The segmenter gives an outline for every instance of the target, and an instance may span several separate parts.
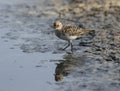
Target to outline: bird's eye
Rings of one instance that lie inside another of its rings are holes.
[[[56,23],[54,23],[54,28],[56,25]]]

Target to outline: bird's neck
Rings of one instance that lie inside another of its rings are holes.
[[[63,26],[60,26],[55,29],[60,31],[61,29],[62,31]]]

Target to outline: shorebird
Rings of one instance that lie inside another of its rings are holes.
[[[85,34],[92,32],[90,31],[95,31],[93,30],[83,29],[76,26],[75,26],[68,24],[64,25],[66,24],[62,24],[62,22],[61,22],[57,20],[57,21],[54,22],[55,34],[57,37],[63,40],[69,41],[68,42],[68,43],[66,47],[62,49],[64,50],[70,46],[71,46],[71,52],[73,52],[73,48],[72,41],[80,37]]]

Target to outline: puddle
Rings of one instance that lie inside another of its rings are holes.
[[[55,59],[61,59],[63,54],[54,54],[51,52],[52,48],[47,48],[49,45],[47,47],[47,43],[51,45],[50,40],[49,42],[47,41],[48,37],[46,36],[46,30],[48,30],[49,26],[50,25],[46,25],[46,19],[40,19],[40,22],[36,21],[40,18],[35,17],[37,18],[33,17],[29,18],[29,14],[27,19],[26,14],[21,13],[21,8],[19,8],[16,6],[11,6],[11,4],[15,4],[25,3],[27,2],[23,0],[23,2],[21,1],[18,3],[18,0],[13,0],[10,2],[7,0],[4,1],[0,1],[0,4],[3,4],[4,7],[0,9],[1,10],[0,17],[1,21],[0,22],[1,23],[0,28],[1,33],[0,34],[0,45],[1,43],[0,50],[0,75],[0,90],[3,91],[22,91],[20,90],[26,91],[30,91],[39,90],[44,91],[42,90],[49,91],[53,91],[55,87],[55,82],[54,77],[56,64],[55,63],[57,62],[50,62],[50,60]],[[31,22],[32,18],[33,18],[34,22]],[[16,8],[18,8],[18,10],[16,13]],[[36,26],[36,23],[38,27],[34,27]],[[43,31],[42,33],[41,35],[41,31]],[[7,6],[10,5],[9,7]],[[47,21],[48,23],[48,18]],[[45,27],[40,27],[43,26]],[[45,50],[46,47],[47,49]],[[44,33],[45,30],[45,34]]]
[[[56,64],[55,63],[57,62],[50,62],[50,60],[55,59],[61,59],[63,54],[54,54],[50,52],[43,53],[37,52],[39,53],[33,52],[35,53],[28,53],[21,51],[21,50],[18,45],[20,43],[22,43],[22,41],[17,42],[17,41],[18,40],[14,39],[3,38],[4,35],[7,30],[5,32],[5,29],[3,33],[2,31],[0,35],[1,39],[0,44],[2,44],[0,47],[0,67],[0,89],[3,89],[0,91],[22,91],[20,90],[29,91],[40,90],[53,91],[55,86],[54,83],[55,82],[54,77]]]

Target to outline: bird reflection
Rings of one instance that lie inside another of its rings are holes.
[[[76,56],[72,54],[68,54],[64,56],[63,59],[64,60],[57,60],[61,62],[59,63],[58,63],[56,68],[55,71],[55,81],[60,81],[65,77],[63,76],[68,76],[70,73],[71,69],[75,67],[76,65],[77,67],[78,62],[82,62],[80,61],[80,57],[76,57]]]

